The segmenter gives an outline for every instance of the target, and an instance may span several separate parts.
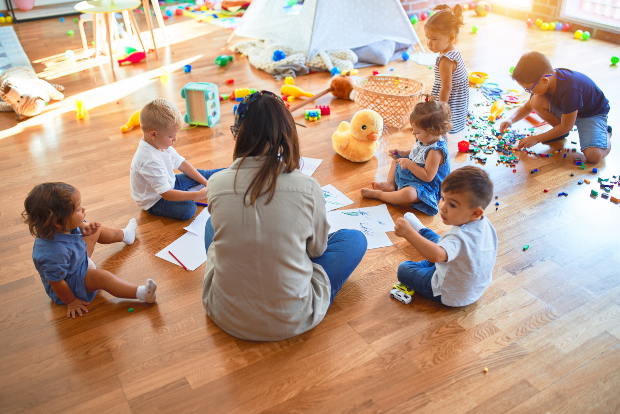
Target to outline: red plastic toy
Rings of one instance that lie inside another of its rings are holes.
[[[380,71],[376,70],[373,70],[373,75],[376,75],[380,74]]]
[[[468,152],[469,150],[470,143],[467,141],[463,140],[463,141],[458,142],[458,150],[461,152]]]
[[[330,115],[330,105],[316,105],[315,108],[321,110],[321,115]]]
[[[179,8],[178,7],[175,11],[175,14],[178,15],[183,15],[183,9]]]
[[[234,83],[234,79],[226,79],[225,82],[227,84],[232,84]]]
[[[119,65],[124,64],[130,64],[137,63],[145,59],[146,59],[146,53],[142,52],[137,52],[137,51],[132,53],[125,58],[117,61]]]

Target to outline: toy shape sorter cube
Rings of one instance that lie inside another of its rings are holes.
[[[191,125],[195,125],[211,127],[219,121],[220,117],[220,104],[218,88],[215,84],[203,82],[190,82],[184,86],[181,92],[181,96],[185,99],[187,112],[184,118],[185,122]]]

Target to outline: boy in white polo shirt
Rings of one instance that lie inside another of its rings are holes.
[[[140,207],[153,215],[162,216],[183,220],[187,220],[193,217],[197,209],[196,204],[193,200],[205,199],[207,182],[210,177],[221,169],[206,170],[196,169],[172,147],[183,124],[183,120],[180,112],[174,104],[164,99],[155,99],[144,106],[140,113],[140,123],[143,135],[131,164],[130,180],[131,186],[131,195]],[[198,191],[187,191],[198,184],[206,186]],[[174,169],[180,170],[182,174],[174,174]]]
[[[483,214],[493,197],[493,184],[484,170],[470,165],[456,170],[449,174],[442,183],[442,196],[439,203],[439,212],[444,223],[454,226],[441,237],[423,225],[413,213],[406,213],[404,218],[398,219],[395,226],[395,234],[406,239],[415,247],[426,260],[419,262],[408,261],[401,263],[398,269],[398,281],[423,296],[448,306],[459,307],[468,305],[477,301],[491,282],[492,274],[496,259],[498,242],[496,232],[491,223]]]

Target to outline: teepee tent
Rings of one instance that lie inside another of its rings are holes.
[[[318,53],[330,50],[357,48],[385,40],[392,40],[398,43],[413,45],[418,44],[423,53],[425,49],[412,26],[399,0],[305,0],[299,14],[287,14],[284,9],[287,4],[287,0],[253,0],[234,32],[238,36],[266,40],[292,47],[301,51],[310,59]]]

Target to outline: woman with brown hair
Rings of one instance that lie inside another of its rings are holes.
[[[323,318],[335,295],[362,259],[367,247],[366,237],[357,230],[341,230],[330,235],[323,194],[317,181],[299,172],[300,154],[299,141],[294,121],[282,100],[271,92],[261,91],[246,97],[239,105],[231,132],[236,140],[232,165],[211,178],[207,190],[210,217],[205,230],[205,244],[207,259],[203,290],[203,303],[210,318],[223,330],[236,337],[248,340],[263,341],[281,340],[300,334],[316,326]]]

